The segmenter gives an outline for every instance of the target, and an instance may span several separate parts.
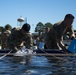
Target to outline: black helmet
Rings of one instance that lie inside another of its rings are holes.
[[[28,31],[30,30],[30,25],[27,23],[25,23],[22,27],[23,30]]]

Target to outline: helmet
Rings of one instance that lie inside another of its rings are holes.
[[[23,30],[28,31],[30,30],[30,25],[27,23],[25,23],[22,27]]]

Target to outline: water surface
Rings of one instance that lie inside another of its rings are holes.
[[[49,56],[50,57],[40,56],[34,56],[30,57],[29,55],[29,59],[25,57],[11,57],[7,56],[9,57],[5,57],[1,59],[0,60],[0,75],[68,75],[66,74],[71,75],[76,75],[76,57],[62,57],[56,58]]]

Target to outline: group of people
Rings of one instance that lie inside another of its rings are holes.
[[[75,38],[74,29],[73,31],[72,24],[74,20],[74,16],[71,14],[66,14],[64,20],[60,22],[56,23],[51,27],[53,28],[50,28],[46,27],[46,32],[40,37],[41,41],[42,39],[44,43],[44,48],[47,49],[53,49],[66,50],[66,48],[64,44],[63,43],[63,36],[68,32],[70,32],[70,38]],[[30,32],[30,24],[26,23],[22,26],[22,28],[18,30],[13,30],[9,36],[7,42],[9,49],[10,49],[14,50],[12,51],[15,52],[21,48],[21,47],[26,46],[24,47],[29,49],[32,50],[33,45],[33,41],[32,34]]]
[[[16,29],[12,30],[10,35],[9,36],[6,41],[7,41],[7,43],[8,49],[12,49],[13,52],[15,52],[21,48],[21,47],[26,46],[24,47],[32,50],[33,43],[32,34],[28,31],[30,31],[30,25],[27,23],[25,23],[22,27],[21,29]]]
[[[8,43],[9,49],[13,49],[13,51],[16,51],[19,50],[21,47],[26,46],[24,47],[32,50],[33,43],[32,34],[28,31],[30,31],[30,25],[27,23],[25,23],[22,27],[21,29],[12,31],[11,35],[9,37]]]

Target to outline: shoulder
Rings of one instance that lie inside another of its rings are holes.
[[[24,34],[26,35],[24,36],[31,36],[32,37],[33,36],[32,33],[28,32]]]
[[[4,33],[9,34],[12,32],[9,30],[5,30]]]
[[[31,35],[33,34],[31,32],[28,32],[24,34]]]
[[[11,34],[12,35],[18,35],[20,30],[16,30],[16,29],[12,31]]]
[[[60,21],[56,23],[52,26],[56,26],[57,24],[57,26],[62,24],[63,21]]]

